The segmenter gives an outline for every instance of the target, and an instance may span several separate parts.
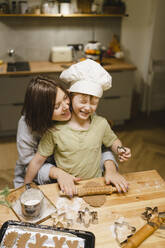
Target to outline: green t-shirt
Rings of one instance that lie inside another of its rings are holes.
[[[102,174],[100,166],[101,154],[101,147],[103,143],[106,147],[110,147],[117,138],[106,119],[100,116],[94,115],[91,119],[91,123],[88,130],[75,130],[70,127],[67,122],[58,122],[55,127],[47,131],[42,138],[40,142],[38,150],[41,155],[46,157],[54,154],[57,166],[70,174],[80,178],[87,179],[96,177],[100,177]]]

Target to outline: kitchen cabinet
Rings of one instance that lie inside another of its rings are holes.
[[[0,80],[0,85],[1,89],[0,94],[0,136],[16,134],[17,126],[18,121],[21,115],[21,110],[23,105],[25,92],[26,90],[27,85],[32,77],[33,76],[12,76],[8,77],[1,77]]]
[[[126,120],[130,118],[131,110],[132,92],[133,88],[134,76],[134,72],[132,71],[115,71],[117,72],[112,72],[110,73],[112,77],[112,87],[111,89],[104,92],[103,96],[100,100],[97,111],[97,114],[104,116],[107,120],[111,120],[116,124],[121,124]]]

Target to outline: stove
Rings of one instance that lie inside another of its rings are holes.
[[[11,62],[7,63],[7,72],[24,71],[30,71],[30,69],[29,62],[23,61],[19,61],[21,62]]]

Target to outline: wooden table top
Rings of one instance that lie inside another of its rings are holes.
[[[129,191],[126,193],[114,193],[111,195],[106,196],[106,201],[103,206],[97,208],[93,208],[84,203],[90,210],[98,211],[98,224],[92,224],[86,229],[83,224],[74,223],[71,227],[73,229],[78,229],[92,231],[95,235],[96,239],[95,248],[115,248],[119,247],[115,239],[112,227],[113,227],[115,221],[122,218],[132,226],[136,227],[136,230],[140,229],[146,222],[141,217],[141,213],[144,212],[146,207],[158,207],[159,212],[165,211],[165,182],[155,170],[149,170],[151,171],[146,171],[124,174],[125,178],[129,181]],[[161,229],[157,230],[138,247],[145,248],[159,248],[165,248],[165,230]],[[56,205],[59,198],[59,190],[57,184],[41,185],[40,188],[49,199]],[[4,206],[0,205],[0,225],[2,225],[5,221],[10,220],[17,220],[17,218],[12,211],[12,210]],[[47,225],[52,225],[52,219],[50,218],[45,221],[41,223]],[[100,178],[92,180],[98,181],[101,180]],[[80,182],[81,185],[86,182]]]

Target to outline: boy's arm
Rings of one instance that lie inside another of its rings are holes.
[[[24,182],[25,184],[30,183],[31,183],[37,174],[39,170],[47,158],[48,157],[45,157],[41,155],[37,152],[29,164],[27,168],[27,169]]]
[[[113,143],[111,147],[111,150],[117,155],[118,155],[120,163],[121,162],[123,162],[127,160],[131,157],[131,152],[130,148],[126,147],[123,146],[121,141],[117,138]]]
[[[121,147],[122,146],[122,142],[117,138],[113,143],[111,147],[112,151],[116,154],[118,154],[118,147]]]

